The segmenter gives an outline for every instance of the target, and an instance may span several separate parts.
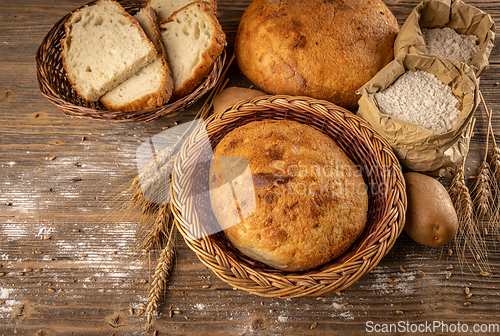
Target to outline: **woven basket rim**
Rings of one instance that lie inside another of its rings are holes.
[[[41,93],[45,97],[66,115],[83,119],[90,119],[116,123],[143,122],[151,121],[163,116],[172,117],[176,115],[193,104],[209,91],[215,87],[222,74],[226,58],[226,51],[225,46],[222,53],[215,61],[209,73],[191,93],[173,102],[151,109],[138,110],[125,112],[121,111],[108,111],[99,102],[89,103],[80,98],[74,98],[79,104],[72,103],[67,96],[60,92],[68,89],[72,96],[77,97],[76,92],[72,89],[61,60],[54,60],[53,55],[57,52],[55,48],[60,48],[60,39],[65,33],[64,24],[76,10],[94,3],[98,0],[94,0],[79,7],[68,13],[56,22],[43,39],[36,54],[37,79]],[[143,0],[117,0],[130,14],[146,2]],[[62,88],[54,85],[54,80],[56,76],[64,84]],[[49,70],[56,68],[57,72]]]
[[[228,252],[212,235],[194,240],[192,234],[186,229],[185,220],[181,213],[178,195],[183,192],[187,178],[178,177],[188,163],[189,153],[197,144],[193,135],[184,143],[174,164],[174,171],[172,175],[172,200],[171,207],[175,224],[183,236],[186,243],[196,254],[200,261],[212,270],[220,279],[234,287],[262,296],[285,298],[289,297],[322,295],[329,292],[345,289],[366,273],[373,269],[392,247],[403,229],[407,204],[404,180],[400,164],[391,147],[383,138],[379,136],[367,122],[348,111],[331,103],[306,97],[276,96],[262,96],[249,100],[245,100],[209,117],[205,123],[213,148],[220,138],[229,132],[228,125],[233,128],[254,120],[275,119],[287,119],[306,123],[320,130],[322,122],[325,128],[338,127],[341,135],[352,134],[359,141],[356,145],[373,150],[366,153],[369,158],[385,165],[383,174],[376,175],[372,179],[391,185],[383,196],[373,196],[372,202],[383,201],[383,206],[376,209],[371,205],[371,216],[365,233],[348,251],[335,260],[311,271],[301,272],[285,272],[269,268],[253,267],[239,251]],[[217,134],[220,129],[224,130],[223,134]],[[342,122],[341,126],[332,124]],[[198,224],[193,225],[194,230]]]

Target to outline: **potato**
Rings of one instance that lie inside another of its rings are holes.
[[[440,246],[449,243],[454,237],[458,228],[458,218],[450,197],[446,189],[440,182],[433,178],[419,173],[412,172],[404,174],[406,185],[408,204],[407,208],[406,221],[404,229],[409,236],[418,243],[429,246],[434,247]]]
[[[223,90],[217,94],[213,102],[214,112],[222,111],[221,110],[231,106],[245,99],[249,99],[254,98],[260,96],[267,95],[263,92],[258,90],[249,89],[238,87],[231,87]]]

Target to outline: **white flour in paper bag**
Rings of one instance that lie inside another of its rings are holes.
[[[383,91],[374,94],[380,110],[383,114],[409,122],[419,126],[434,133],[443,134],[454,126],[461,111],[457,108],[459,105],[459,99],[452,94],[451,87],[446,85],[434,75],[426,71],[417,70],[415,71],[408,70],[391,85]]]

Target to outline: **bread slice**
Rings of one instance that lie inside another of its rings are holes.
[[[164,21],[169,18],[176,11],[195,1],[193,0],[147,0],[145,7],[149,6],[153,8],[156,12],[158,17],[158,22]],[[217,0],[202,0],[209,4],[216,13],[217,10]]]
[[[194,90],[209,72],[218,56],[222,53],[226,43],[226,37],[210,5],[203,1],[196,1],[173,13],[168,20],[163,21],[159,23],[162,40],[166,49],[170,66],[172,70],[174,82],[174,90],[172,96],[172,100],[185,96]]]
[[[76,92],[84,99],[88,101],[96,101],[105,93],[118,85],[146,65],[154,61],[156,57],[156,51],[153,45],[134,18],[124,10],[120,4],[113,0],[99,0],[95,4],[76,10],[65,24],[65,31],[66,35],[61,41],[63,62],[68,78]]]
[[[166,52],[160,38],[156,18],[156,14],[153,9],[149,7],[144,7],[135,16],[135,17],[148,37],[154,45],[157,51],[157,56],[155,61],[143,68],[131,77],[114,89],[107,93],[99,99],[107,109],[111,111],[130,111],[154,108],[166,104],[171,96],[173,88],[173,80],[170,68],[166,59]]]

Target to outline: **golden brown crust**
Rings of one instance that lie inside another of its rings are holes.
[[[254,0],[249,6],[241,19],[236,38],[235,47],[236,60],[243,73],[258,87],[269,94],[303,95],[326,100],[347,108],[355,108],[360,97],[354,92],[369,80],[393,58],[393,42],[399,30],[396,19],[381,0],[284,0],[279,2],[271,0]]]
[[[332,139],[311,127],[291,121],[259,121],[241,126],[225,136],[217,146],[214,153],[219,162],[219,173],[211,168],[210,184],[212,190],[219,186],[221,176],[223,184],[228,181],[223,177],[245,169],[227,165],[227,157],[240,157],[247,160],[252,174],[251,180],[239,180],[240,187],[233,186],[234,190],[240,190],[236,201],[241,214],[251,214],[239,223],[239,214],[229,212],[228,199],[220,193],[211,193],[212,209],[225,233],[234,246],[244,254],[269,266],[288,271],[298,271],[310,269],[326,263],[342,254],[361,234],[367,222],[368,200],[365,183],[358,169]],[[248,185],[254,185],[255,194],[252,189]]]

